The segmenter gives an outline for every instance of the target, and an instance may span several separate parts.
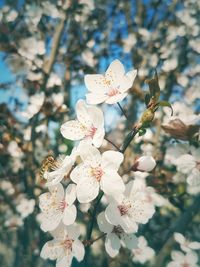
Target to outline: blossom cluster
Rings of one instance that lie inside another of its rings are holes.
[[[137,71],[133,70],[126,73],[123,64],[118,60],[114,60],[106,71],[105,75],[93,74],[85,76],[85,84],[89,91],[86,97],[86,102],[81,99],[76,104],[76,119],[68,121],[61,125],[60,131],[63,137],[76,142],[71,154],[59,159],[56,163],[53,170],[46,170],[44,174],[48,191],[39,196],[39,204],[41,211],[39,218],[42,230],[51,233],[53,240],[47,242],[43,247],[41,253],[41,257],[45,259],[57,260],[56,267],[66,267],[71,265],[73,256],[79,261],[83,260],[85,252],[85,244],[93,240],[84,240],[80,241],[80,221],[78,217],[79,211],[78,206],[85,205],[89,208],[97,202],[99,202],[104,194],[104,200],[102,204],[103,210],[98,214],[97,219],[98,227],[105,237],[105,248],[110,257],[115,257],[119,252],[121,246],[126,247],[132,251],[133,260],[143,263],[151,259],[155,252],[147,246],[147,242],[143,236],[137,237],[138,228],[140,224],[146,224],[154,214],[156,206],[163,202],[158,200],[160,196],[155,192],[153,188],[147,186],[144,179],[129,180],[126,184],[120,172],[120,167],[123,163],[124,159],[124,155],[121,151],[109,150],[103,151],[103,142],[105,137],[104,120],[104,115],[101,109],[94,105],[102,103],[114,104],[122,100],[127,96],[128,92],[134,81]],[[133,170],[140,172],[148,172],[153,170],[156,164],[154,159],[149,155],[144,155],[133,162]]]

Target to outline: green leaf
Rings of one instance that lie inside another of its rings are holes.
[[[143,128],[139,130],[139,136],[143,136],[146,132],[146,129]]]
[[[157,106],[168,107],[171,109],[171,117],[173,114],[173,109],[171,105],[168,101],[159,101],[157,104]]]
[[[160,95],[160,89],[158,81],[158,77],[156,69],[155,72],[154,78],[146,80],[146,82],[149,86],[150,96],[155,98],[155,100],[158,100]]]

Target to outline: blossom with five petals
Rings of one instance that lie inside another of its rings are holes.
[[[101,155],[98,149],[89,144],[83,143],[79,145],[80,152],[79,150],[80,156],[83,162],[78,165],[71,173],[70,177],[73,182],[77,184],[77,198],[80,203],[87,203],[91,201],[97,197],[100,188],[105,194],[110,195],[117,195],[123,193],[125,189],[122,179],[117,172],[119,167],[123,160],[123,154],[119,152],[113,151],[106,151]]]
[[[119,250],[121,246],[126,247],[129,249],[133,249],[137,247],[137,237],[133,234],[129,234],[125,233],[121,226],[115,226],[111,224],[106,220],[105,214],[106,213],[102,212],[98,215],[97,220],[98,224],[100,231],[101,231],[107,234],[106,236],[105,245],[106,250],[110,257],[115,257],[119,252]]]
[[[134,262],[138,262],[142,264],[150,260],[154,257],[155,253],[155,252],[152,248],[148,246],[147,240],[142,236],[141,236],[139,237],[138,238],[138,247],[133,249],[132,251],[133,255],[133,258],[132,258]]]
[[[41,229],[44,231],[53,231],[59,225],[61,221],[66,225],[70,225],[73,224],[76,218],[77,212],[75,205],[73,204],[76,198],[76,185],[72,184],[69,184],[65,191],[65,193],[62,184],[58,184],[58,185],[50,187],[49,188],[49,192],[40,195],[39,200],[39,204],[41,211],[42,209],[41,218]]]
[[[83,100],[79,100],[76,105],[77,120],[71,120],[61,125],[61,129],[60,130],[62,135],[67,139],[74,140],[72,141],[82,140],[86,140],[91,143],[96,147],[100,147],[103,141],[105,133],[104,126],[104,120],[103,113],[99,108],[92,106],[87,106]]]
[[[137,232],[139,223],[146,224],[153,215],[155,211],[154,204],[146,200],[146,197],[143,192],[139,190],[134,181],[130,181],[126,186],[125,193],[109,200],[111,201],[105,211],[106,218],[111,224],[116,225],[120,225],[125,232],[130,233]]]
[[[175,234],[174,232],[174,239],[179,243],[181,248],[184,252],[188,252],[192,250],[199,250],[200,248],[200,242],[194,241],[193,242],[187,239],[180,233],[176,232]]]
[[[62,223],[55,231],[51,232],[51,233],[54,238],[53,240],[47,242],[43,247],[41,251],[40,256],[44,259],[57,260],[56,263],[56,267],[68,267],[72,264],[71,263],[74,256],[78,261],[82,261],[84,257],[85,251],[83,243],[78,239],[79,235],[80,235],[79,231],[79,227],[76,225],[64,226]]]
[[[168,263],[167,267],[198,267],[198,257],[196,253],[194,252],[189,252],[186,254],[181,253],[183,252],[177,251],[172,251],[171,255],[172,259],[173,260],[169,263]]]
[[[137,70],[132,70],[126,73],[123,65],[119,60],[114,60],[110,65],[106,71],[105,75],[99,74],[93,74],[85,75],[85,84],[89,92],[86,96],[87,102],[90,104],[99,104],[104,102],[108,104],[113,104],[118,102],[124,99],[128,95],[127,91],[132,87],[134,80],[137,74]]]

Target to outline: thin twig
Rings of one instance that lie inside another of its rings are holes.
[[[120,109],[122,113],[125,117],[128,121],[128,116],[126,114],[124,110],[118,101],[117,104]]]
[[[110,140],[106,137],[103,138],[110,143],[110,145],[111,143],[113,147],[115,147],[119,152],[120,150],[121,149]]]

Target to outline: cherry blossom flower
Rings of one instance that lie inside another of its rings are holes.
[[[78,165],[71,173],[70,177],[73,182],[77,184],[77,198],[80,203],[87,203],[91,201],[96,198],[98,194],[100,188],[106,195],[116,195],[124,192],[125,187],[123,182],[117,171],[119,167],[123,160],[123,154],[119,152],[113,151],[106,151],[101,155],[98,149],[89,144],[83,143],[79,145],[80,152],[79,150],[80,156],[83,162]]]
[[[49,188],[50,192],[45,193],[40,196],[39,199],[39,204],[41,211],[42,209],[41,220],[41,229],[44,231],[53,231],[59,225],[61,221],[66,225],[70,225],[73,224],[76,218],[77,212],[76,208],[73,204],[76,198],[76,186],[73,184],[69,184],[65,191],[65,193],[62,184],[55,185]]]
[[[125,233],[121,226],[115,226],[111,224],[106,220],[105,214],[106,213],[102,212],[98,215],[97,220],[98,224],[100,231],[101,231],[107,234],[106,236],[105,245],[106,250],[110,257],[115,257],[119,252],[119,250],[121,246],[126,247],[129,249],[133,249],[137,247],[137,237],[133,234],[129,234]]]
[[[22,218],[24,219],[25,218],[29,215],[34,211],[35,204],[35,200],[33,199],[28,200],[28,199],[23,198],[17,206],[16,208],[19,213],[20,213]]]
[[[77,156],[78,154],[78,150],[76,147],[72,150],[71,155],[68,155],[63,158],[61,157],[56,161],[55,165],[54,170],[50,172],[48,171],[44,173],[44,178],[48,180],[47,181],[46,186],[53,186],[61,182],[64,177],[64,176],[68,175],[74,164]]]
[[[135,262],[139,262],[139,263],[143,264],[148,261],[152,259],[154,257],[155,253],[153,249],[149,247],[147,242],[145,238],[143,236],[139,236],[141,237],[138,237],[138,246],[132,250],[133,256],[132,260]]]
[[[125,70],[123,64],[118,60],[114,60],[110,65],[106,71],[105,75],[99,74],[90,74],[85,76],[85,84],[89,92],[86,96],[87,102],[90,104],[99,104],[104,102],[108,104],[113,104],[118,102],[124,99],[128,94],[127,92],[131,87],[137,74],[137,70],[132,70],[125,74]]]
[[[191,242],[191,241],[186,239],[182,234],[178,233],[174,233],[174,239],[177,240],[175,241],[179,243],[181,248],[184,252],[188,252],[192,250],[199,250],[200,248],[200,242]]]
[[[84,246],[80,240],[78,238],[80,234],[79,232],[79,228],[77,225],[65,226],[61,224],[56,230],[51,233],[54,238],[53,240],[47,242],[42,248],[40,256],[44,259],[57,260],[56,263],[56,267],[69,267],[71,264],[73,257],[74,257],[79,261],[83,260],[85,252]]]
[[[105,211],[105,215],[107,220],[112,224],[116,226],[119,225],[122,227],[125,232],[130,233],[137,232],[138,228],[138,224],[143,223],[141,224],[146,224],[153,215],[155,211],[153,203],[147,201],[145,196],[143,192],[139,190],[135,182],[136,181],[131,181],[126,185],[126,189],[123,195],[119,195],[115,198],[111,199],[109,204]]]
[[[171,255],[172,259],[173,260],[169,263],[168,263],[167,267],[198,267],[198,257],[196,253],[194,252],[189,252],[186,254],[181,253],[183,252],[177,251],[172,251]]]
[[[134,171],[141,171],[148,172],[152,171],[155,167],[156,166],[156,162],[152,156],[143,156],[139,158],[135,161],[133,168]]]
[[[190,148],[191,154],[185,154],[180,156],[175,162],[176,166],[177,166],[177,170],[184,174],[187,174],[187,181],[189,185],[196,186],[200,184],[200,150],[194,147],[192,147]]]
[[[77,120],[71,120],[67,122],[62,125],[60,130],[62,135],[66,138],[74,141],[83,139],[88,141],[95,145],[96,147],[100,147],[103,141],[105,133],[104,126],[104,120],[103,113],[99,108],[91,106],[87,106],[83,100],[79,100],[76,105]]]

